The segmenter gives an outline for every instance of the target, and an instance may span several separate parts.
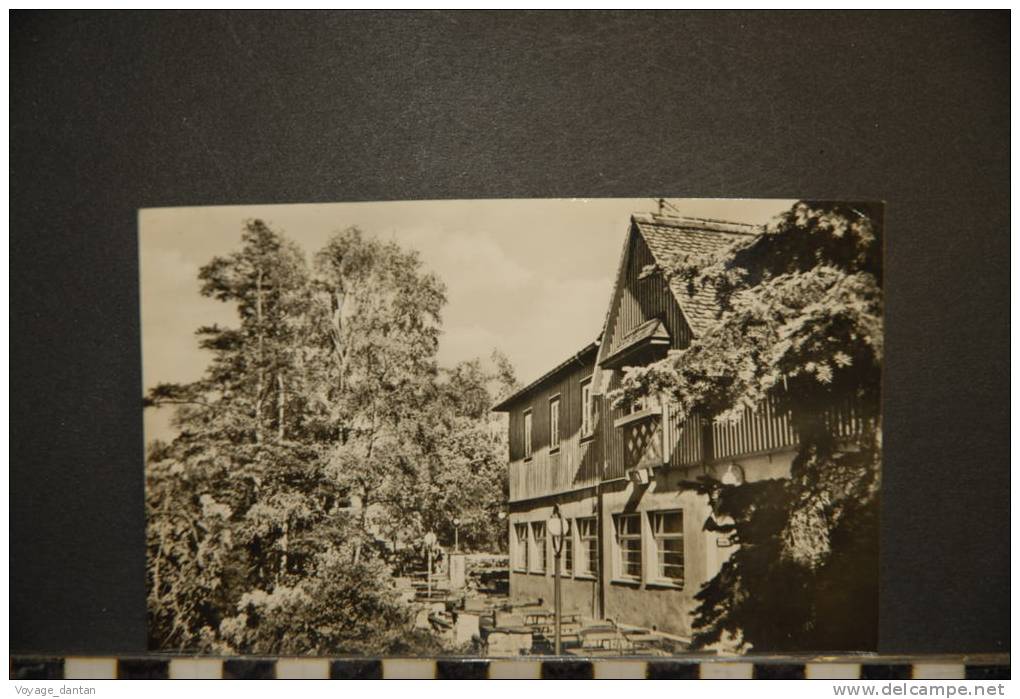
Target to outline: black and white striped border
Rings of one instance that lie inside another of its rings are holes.
[[[891,680],[924,679],[958,679],[989,680],[1010,679],[1009,657],[979,662],[916,659],[912,661],[852,658],[800,663],[779,661],[737,662],[709,660],[650,660],[612,659],[582,660],[362,659],[151,657],[39,657],[17,656],[11,658],[10,679],[445,679],[868,679]]]

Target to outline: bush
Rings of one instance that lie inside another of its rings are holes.
[[[223,638],[239,652],[252,654],[383,655],[401,644],[407,636],[413,619],[411,608],[399,599],[391,584],[391,571],[381,560],[366,558],[356,564],[336,552],[323,557],[314,576],[291,587],[278,586],[271,592],[257,590],[243,595],[237,607],[238,614],[224,621],[220,628]]]

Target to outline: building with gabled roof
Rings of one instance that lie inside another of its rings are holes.
[[[693,290],[680,280],[668,281],[658,270],[681,259],[704,259],[740,240],[761,234],[761,227],[723,221],[636,213],[631,219],[605,319],[597,339],[497,405],[494,410],[509,413],[509,510],[512,602],[553,604],[552,550],[545,528],[555,506],[571,524],[562,555],[564,612],[690,636],[695,594],[713,577],[733,549],[727,538],[703,528],[711,513],[707,499],[686,485],[705,474],[727,481],[788,477],[797,439],[790,424],[768,404],[747,410],[739,423],[714,422],[695,416],[681,422],[667,400],[653,399],[623,408],[614,408],[607,395],[620,385],[624,368],[653,363],[671,350],[683,349],[712,326],[720,314],[710,289]],[[848,430],[854,428],[852,415],[847,415]]]

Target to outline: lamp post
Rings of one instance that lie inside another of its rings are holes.
[[[434,548],[436,541],[436,535],[432,532],[428,532],[424,537],[424,542],[427,552],[427,560],[428,564],[427,571],[427,598],[431,603],[432,583],[432,576],[433,554]]]
[[[561,640],[562,601],[561,596],[561,563],[560,559],[562,551],[564,537],[569,534],[569,522],[562,517],[558,505],[554,505],[553,512],[547,523],[547,531],[552,540],[554,552],[554,614],[555,622],[554,651],[557,656],[562,655]]]
[[[507,512],[501,510],[497,513],[497,517],[500,523],[501,528],[505,522],[507,518]],[[507,550],[509,553],[509,531],[506,531],[507,537],[506,542],[507,546]],[[503,540],[501,537],[499,544],[501,553],[503,549]]]
[[[455,530],[455,545],[454,549],[456,553],[459,553],[459,527],[462,521],[458,518],[454,518],[453,522]]]

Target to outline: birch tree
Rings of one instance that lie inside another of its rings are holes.
[[[394,243],[366,237],[358,228],[349,228],[335,235],[315,256],[316,318],[323,340],[319,398],[327,413],[334,441],[326,447],[330,473],[349,494],[363,529],[369,528],[368,514],[385,482],[399,467],[403,423],[416,415],[433,396],[442,308],[446,301],[444,284],[433,274],[425,271],[417,252],[403,250]]]

